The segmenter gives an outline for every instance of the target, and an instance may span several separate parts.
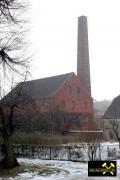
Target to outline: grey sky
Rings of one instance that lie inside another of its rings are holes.
[[[32,25],[31,32],[31,40],[33,48],[34,54],[32,65],[32,77],[33,79],[51,76],[69,72],[76,72],[77,58],[77,24],[78,16],[85,15],[88,17],[89,48],[91,75],[92,95],[94,99],[100,100],[105,99],[111,99],[120,94],[120,53],[120,0],[31,0],[31,21]]]

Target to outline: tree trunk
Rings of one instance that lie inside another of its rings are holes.
[[[12,142],[10,137],[6,137],[8,138],[5,138],[3,146],[4,159],[2,160],[2,164],[4,168],[15,168],[13,167],[19,166],[19,165],[16,158],[14,154]]]
[[[19,166],[19,165],[16,158],[15,157],[13,149],[12,140],[10,134],[9,129],[6,124],[5,121],[4,112],[3,114],[3,110],[0,106],[0,113],[1,125],[2,123],[1,129],[3,141],[2,149],[2,153],[4,157],[1,163],[0,163],[3,168],[12,168],[18,166]]]

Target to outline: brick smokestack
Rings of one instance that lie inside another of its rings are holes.
[[[80,16],[78,19],[78,34],[77,55],[77,75],[80,79],[81,83],[83,84],[87,91],[88,91],[89,95],[91,95],[91,89],[90,74],[89,57],[89,53],[88,36],[87,21],[87,17],[85,16]]]

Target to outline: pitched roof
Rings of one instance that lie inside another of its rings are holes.
[[[114,99],[106,112],[103,117],[105,119],[120,119],[120,95],[118,96]]]
[[[49,77],[40,79],[34,80],[24,82],[17,84],[19,85],[15,87],[7,96],[11,96],[11,94],[13,95],[17,94],[16,91],[17,93],[22,85],[22,89],[20,94],[23,94],[28,96],[32,98],[33,99],[41,98],[45,98],[52,97],[57,90],[57,89],[61,88],[60,87],[69,76],[73,74],[74,73],[66,73],[68,74],[64,74],[56,76]],[[12,97],[13,99],[13,96]]]

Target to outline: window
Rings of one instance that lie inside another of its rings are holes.
[[[64,120],[63,118],[64,122],[65,125],[67,122],[67,120],[64,116]]]
[[[71,91],[71,86],[67,86],[67,92],[70,93],[71,93],[72,89]]]
[[[87,110],[87,101],[85,101],[84,104],[85,110]]]
[[[76,109],[75,108],[75,101],[73,99],[71,103],[72,105],[71,111],[72,110]]]
[[[64,99],[61,103],[61,108],[65,108],[66,104]]]
[[[77,94],[80,94],[80,87],[77,87]]]

